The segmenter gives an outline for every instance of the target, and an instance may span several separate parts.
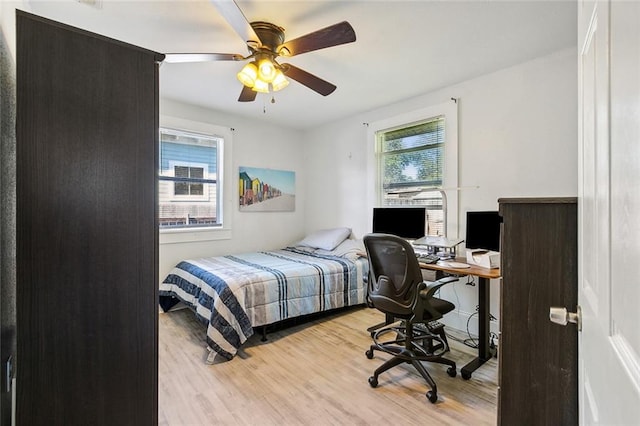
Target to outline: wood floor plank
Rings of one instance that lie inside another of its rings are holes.
[[[406,364],[393,368],[379,377],[379,386],[374,389],[369,386],[367,379],[389,356],[378,351],[370,361],[364,354],[372,341],[366,328],[382,321],[385,317],[375,309],[356,308],[271,332],[267,342],[260,342],[261,335],[254,335],[245,344],[233,360],[208,365],[204,326],[188,308],[159,315],[159,424],[172,426],[195,425],[385,425],[393,424],[414,425],[496,425],[497,359],[491,360],[474,373],[470,380],[448,377],[445,365],[424,363],[438,386],[439,401],[435,404],[429,403],[425,397],[428,387],[412,366]],[[462,343],[450,339],[451,351],[447,356],[457,362],[458,370],[474,357],[475,351]],[[459,333],[449,330],[450,334],[463,338]]]

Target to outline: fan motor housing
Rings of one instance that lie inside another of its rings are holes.
[[[276,49],[284,42],[284,28],[268,22],[260,21],[250,22],[250,24],[259,38],[263,48],[267,49],[277,55]]]

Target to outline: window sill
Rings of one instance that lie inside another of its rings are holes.
[[[159,245],[172,244],[209,241],[222,240],[226,240],[231,239],[231,230],[223,228],[203,227],[202,228],[192,229],[161,229],[159,232]]]

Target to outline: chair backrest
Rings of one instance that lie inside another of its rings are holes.
[[[398,317],[409,317],[412,313],[412,307],[415,302],[418,284],[423,281],[421,270],[413,249],[410,243],[404,239],[393,235],[373,233],[365,235],[363,239],[369,260],[370,277],[368,289],[371,302],[375,308]]]

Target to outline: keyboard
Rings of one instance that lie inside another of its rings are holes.
[[[416,257],[420,263],[433,264],[439,261],[440,257],[439,256],[435,254],[421,253],[416,253]]]

